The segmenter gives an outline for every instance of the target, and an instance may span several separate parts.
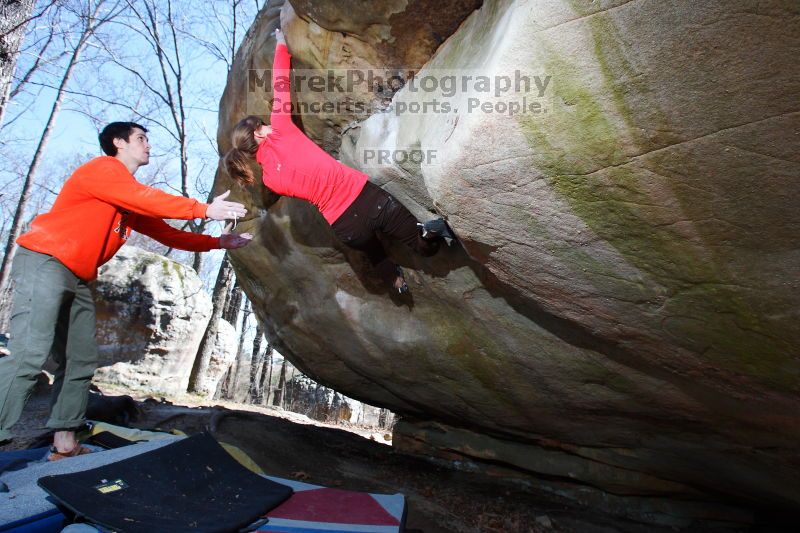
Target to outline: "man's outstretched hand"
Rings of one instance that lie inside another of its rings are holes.
[[[235,202],[226,201],[226,199],[230,194],[230,189],[224,193],[215,197],[212,203],[208,207],[206,213],[206,217],[215,220],[220,220],[239,218],[243,217],[247,212],[243,204]]]
[[[220,246],[224,249],[235,249],[243,247],[247,245],[251,242],[253,235],[249,233],[235,234],[230,233],[233,228],[233,223],[228,223],[223,230],[222,234],[220,236]]]

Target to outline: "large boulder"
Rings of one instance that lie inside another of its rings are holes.
[[[244,223],[258,242],[233,254],[237,273],[274,346],[305,373],[347,395],[401,413],[397,444],[421,451],[421,443],[529,471],[578,481],[607,493],[700,498],[700,491],[783,509],[800,509],[800,461],[795,444],[800,436],[800,293],[795,272],[800,258],[800,215],[792,206],[800,193],[800,79],[795,52],[800,44],[800,10],[796,2],[632,2],[624,0],[486,1],[455,28],[413,79],[439,79],[438,88],[420,91],[408,77],[386,106],[377,93],[355,89],[348,97],[370,104],[374,115],[296,116],[315,141],[395,194],[420,218],[445,215],[461,242],[428,260],[392,250],[407,271],[413,299],[398,299],[381,288],[360,255],[343,248],[314,208],[296,199],[272,199],[259,184],[243,196],[261,215]],[[285,5],[281,20],[297,69],[384,67],[385,46],[396,32],[364,22],[387,19],[387,3],[361,4],[357,12],[331,16],[334,3],[320,0]],[[269,5],[240,51],[221,105],[220,148],[227,149],[230,126],[244,114],[246,69],[269,69],[274,42],[267,37],[279,21],[275,4]],[[474,86],[479,75],[522,80],[522,89],[503,92]],[[450,101],[452,111],[400,112],[433,101]],[[379,165],[367,156],[378,149],[393,155]],[[450,91],[440,82],[445,75],[456,76],[458,90]],[[524,113],[509,114],[509,102],[529,105]],[[395,154],[435,154],[418,160]],[[424,2],[399,2],[407,11]],[[228,186],[228,177],[220,172],[218,186]],[[320,97],[300,92],[297,101]]]
[[[201,340],[211,315],[211,300],[194,270],[160,255],[148,252],[129,245],[123,247],[116,256],[102,267],[94,287],[97,311],[97,336],[100,355],[99,367],[94,375],[96,381],[123,385],[130,388],[156,393],[181,394],[186,391],[190,372]],[[217,382],[225,370],[218,368],[230,362],[235,354],[235,333],[228,331],[224,348],[215,347],[215,363],[211,365],[207,379]]]

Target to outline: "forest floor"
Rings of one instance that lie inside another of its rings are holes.
[[[522,484],[482,473],[465,471],[452,463],[436,462],[395,452],[388,443],[384,432],[370,428],[331,426],[294,413],[271,408],[202,400],[192,396],[165,399],[136,397],[134,392],[119,390],[103,391],[109,394],[129,394],[135,398],[139,416],[129,425],[145,429],[178,429],[189,434],[210,431],[217,440],[237,446],[249,455],[267,474],[343,489],[381,493],[403,493],[407,499],[408,512],[406,526],[409,533],[501,533],[531,532],[656,533],[677,530],[636,523],[579,506],[575,502],[539,490],[532,484]],[[47,431],[44,427],[48,410],[47,390],[39,390],[31,399],[19,424],[13,428],[18,438],[0,450],[27,448]]]

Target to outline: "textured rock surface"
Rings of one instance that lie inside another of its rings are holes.
[[[797,276],[800,217],[793,203],[800,193],[800,81],[795,53],[800,43],[800,8],[792,1],[677,2],[553,0],[549,1],[486,1],[439,47],[422,72],[525,74],[551,79],[542,101],[548,113],[518,115],[466,112],[470,92],[459,91],[452,99],[460,113],[378,113],[355,125],[356,116],[298,118],[315,140],[353,166],[361,166],[421,218],[445,214],[464,244],[424,261],[396,249],[396,258],[407,268],[414,299],[401,302],[379,288],[361,257],[341,248],[316,210],[300,201],[284,198],[243,226],[257,234],[258,243],[234,254],[237,271],[276,348],[310,376],[346,394],[421,421],[433,420],[493,436],[495,449],[461,447],[462,453],[495,461],[505,442],[549,449],[571,460],[551,463],[519,460],[520,454],[503,454],[501,460],[521,469],[585,482],[612,493],[697,496],[697,489],[781,508],[800,508],[799,394],[800,298]],[[368,32],[365,21],[385,21],[394,4],[379,3],[335,20],[328,2],[296,2],[301,18],[286,5],[281,20],[296,67],[368,65],[381,69],[392,31]],[[239,55],[221,106],[220,149],[227,149],[227,129],[245,113],[244,68],[269,68],[273,46],[267,35],[279,23],[275,7],[259,20]],[[436,150],[435,163],[365,166],[365,151],[378,148]],[[392,104],[431,101],[444,95],[405,88],[394,94]],[[259,186],[245,195],[252,206],[267,207],[267,196]],[[375,94],[355,92],[351,97],[375,104]],[[406,432],[424,442],[425,430]],[[503,99],[477,94],[490,103]]]
[[[164,257],[130,246],[125,246],[101,270],[95,286],[97,309],[97,336],[101,357],[100,366],[95,375],[96,380],[111,383],[119,383],[132,388],[181,394],[186,391],[190,371],[201,339],[211,314],[211,299],[202,287],[202,282],[193,270]],[[235,348],[228,348],[228,352],[233,355]]]

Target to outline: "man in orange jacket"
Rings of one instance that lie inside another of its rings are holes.
[[[64,184],[50,211],[35,218],[29,231],[18,238],[19,248],[13,260],[11,277],[15,284],[11,322],[10,356],[0,358],[0,441],[11,438],[10,427],[17,422],[39,372],[51,353],[58,366],[54,378],[50,417],[46,426],[56,430],[51,460],[87,453],[75,440],[75,429],[84,424],[89,387],[98,359],[95,331],[95,309],[88,283],[96,278],[98,268],[114,256],[134,229],[168,246],[194,252],[244,247],[253,237],[249,234],[234,235],[225,232],[219,237],[180,231],[167,224],[163,219],[181,219],[208,218],[216,220],[235,219],[246,214],[243,204],[227,201],[228,191],[207,204],[186,197],[171,195],[139,183],[133,176],[139,167],[148,164],[150,148],[145,128],[132,122],[114,122],[105,127],[99,136],[101,147],[107,155],[95,158],[77,169]]]

